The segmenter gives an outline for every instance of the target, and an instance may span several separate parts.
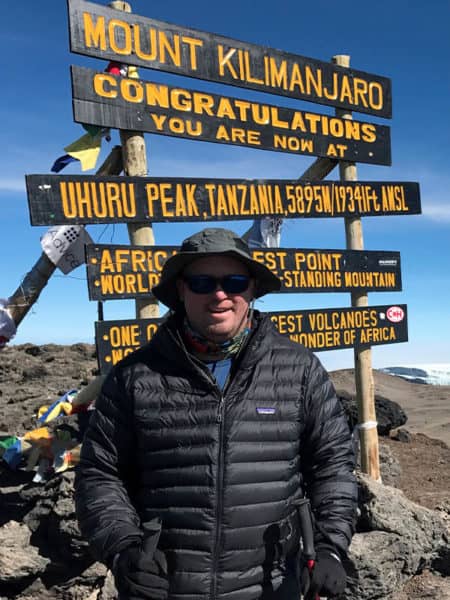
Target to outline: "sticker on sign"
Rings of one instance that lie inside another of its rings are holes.
[[[391,306],[386,312],[386,316],[388,320],[394,323],[397,323],[403,321],[405,315],[404,311],[401,307],[397,306]]]

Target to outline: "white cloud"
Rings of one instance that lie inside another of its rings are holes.
[[[23,176],[16,179],[0,179],[0,191],[15,192],[25,192],[25,180]]]
[[[434,221],[445,222],[450,222],[450,206],[447,204],[430,204],[426,203],[423,207],[422,211],[424,216],[429,218]]]

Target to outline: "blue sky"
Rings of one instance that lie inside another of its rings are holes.
[[[345,1],[317,0],[313,2],[232,0],[215,4],[207,0],[179,1],[133,0],[133,13],[327,61],[335,54],[350,54],[353,68],[392,78],[393,100],[393,119],[386,120],[355,113],[355,118],[391,126],[392,167],[358,165],[358,179],[370,181],[419,181],[421,189],[423,215],[416,216],[370,217],[363,219],[364,245],[367,250],[396,250],[401,252],[403,292],[369,294],[369,305],[407,303],[409,312],[409,343],[373,347],[373,366],[421,363],[448,363],[450,359],[449,276],[450,242],[450,176],[448,157],[450,144],[448,63],[450,58],[450,40],[448,34],[449,7],[446,0],[435,0],[427,5],[418,0]],[[0,188],[2,219],[0,298],[11,295],[42,253],[39,241],[47,227],[31,227],[23,175],[49,172],[55,158],[64,153],[63,148],[85,132],[73,119],[69,68],[71,64],[104,70],[105,62],[69,53],[66,3],[62,0],[48,0],[33,7],[28,2],[2,3],[0,10],[2,26],[0,49],[4,60],[2,92],[0,96],[3,148]],[[146,134],[149,176],[273,178],[298,178],[312,162],[313,158]],[[37,302],[21,324],[13,343],[70,343],[81,341],[93,343],[97,305],[89,301],[84,266],[66,276],[56,271]],[[283,223],[282,246],[310,248],[345,248],[344,224],[342,219],[294,219]],[[272,295],[257,304],[261,310],[275,310],[350,306],[349,294],[321,294]],[[184,86],[329,114],[329,108],[195,80],[184,80]],[[154,224],[157,244],[174,244],[201,227],[200,223],[182,224]],[[95,243],[129,243],[125,225],[87,227]],[[105,319],[134,318],[134,302],[117,300],[105,303]],[[320,358],[328,369],[353,367],[352,351],[320,352]],[[181,81],[177,77],[140,68],[140,77],[172,83]],[[99,164],[119,140],[117,132],[113,132],[111,145],[104,143]],[[252,223],[243,221],[227,224],[242,234]],[[76,163],[66,168],[62,174],[81,173]],[[338,179],[337,168],[328,179]]]

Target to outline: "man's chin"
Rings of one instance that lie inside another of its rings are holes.
[[[219,325],[213,325],[207,328],[206,337],[211,341],[215,343],[222,343],[227,341],[233,338],[235,334],[233,330],[223,324]]]

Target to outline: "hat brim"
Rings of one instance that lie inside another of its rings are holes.
[[[280,279],[269,269],[264,265],[250,258],[244,253],[237,250],[226,250],[228,251],[216,252],[184,252],[171,256],[164,265],[160,283],[152,288],[152,292],[157,299],[173,310],[176,310],[180,305],[176,283],[177,280],[187,265],[197,260],[211,256],[229,256],[237,259],[246,266],[250,274],[256,281],[255,297],[257,298],[269,293],[279,291],[281,284]]]

